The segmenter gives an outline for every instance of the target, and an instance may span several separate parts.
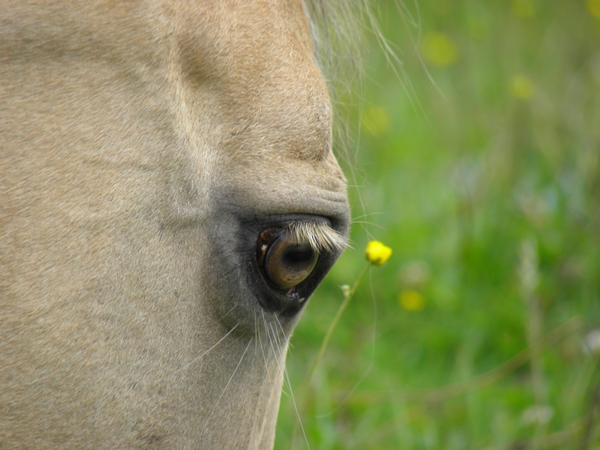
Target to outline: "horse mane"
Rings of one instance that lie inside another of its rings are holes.
[[[364,50],[365,16],[373,18],[372,6],[370,0],[303,0],[305,10],[310,28],[315,60],[330,87],[330,91],[336,91],[338,84],[349,82],[345,78],[356,79],[356,74],[361,75],[362,60],[360,56]],[[346,85],[346,89],[350,91],[353,87]],[[370,21],[377,27],[375,19]]]
[[[376,0],[302,0],[310,28],[315,62],[327,84],[333,106],[333,120],[334,150],[344,167],[351,186],[362,185],[362,175],[356,163],[359,145],[358,130],[360,126],[360,112],[365,106],[363,86],[369,37],[377,43],[402,89],[415,109],[421,112],[421,107],[409,77],[398,54],[402,50],[385,38],[380,25],[380,18],[386,16],[384,8],[395,8],[404,26],[406,41],[403,47],[410,48],[418,54],[418,43],[420,39],[421,25],[418,1],[394,0],[380,3]],[[358,191],[358,204],[363,216],[368,216],[367,209]],[[435,87],[435,82],[423,64],[423,70]],[[351,108],[359,111],[358,124]],[[363,226],[369,235],[368,227]]]
[[[346,74],[350,79],[360,81],[364,65],[362,56],[367,50],[365,35],[372,35],[381,48],[396,75],[401,75],[401,62],[392,45],[387,41],[380,27],[378,16],[384,18],[386,14],[381,12],[382,5],[375,0],[302,0],[309,23],[316,62],[329,83]],[[420,21],[418,4],[415,0],[412,8],[407,7],[403,0],[394,0],[383,7],[394,8],[400,16],[405,27],[409,31],[407,36],[413,47],[415,43],[411,30],[419,32],[420,28]],[[346,90],[351,91],[356,87],[350,80],[350,84],[346,86]],[[347,78],[344,82],[349,83]]]

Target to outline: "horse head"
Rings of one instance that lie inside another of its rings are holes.
[[[302,1],[259,0],[106,2],[8,2],[3,7],[0,35],[1,162],[0,252],[0,445],[9,448],[272,448],[288,339],[307,301],[345,245],[349,220],[344,178],[331,150],[331,106],[326,86],[314,60],[309,29]]]

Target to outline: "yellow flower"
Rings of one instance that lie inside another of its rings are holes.
[[[365,108],[361,118],[361,127],[364,132],[373,136],[378,136],[384,133],[389,128],[390,122],[389,116],[385,109],[379,106],[372,106]]]
[[[442,67],[446,67],[452,65],[457,62],[459,55],[458,47],[450,37],[442,33],[430,33],[425,36],[420,47],[424,59],[433,66]]]
[[[415,312],[422,310],[425,306],[426,302],[424,296],[420,292],[413,290],[403,290],[399,295],[398,300],[401,306],[408,311]]]
[[[587,3],[587,7],[589,12],[595,17],[599,19],[600,19],[600,0],[588,0]]]
[[[379,266],[383,265],[388,260],[392,253],[392,249],[386,246],[378,241],[370,241],[367,246],[365,252],[365,257],[370,263],[374,265]]]
[[[526,76],[520,75],[512,78],[510,84],[510,94],[514,97],[521,100],[530,100],[533,96],[534,90],[534,86],[532,80]]]
[[[536,7],[535,3],[531,0],[513,0],[512,5],[512,11],[515,16],[520,19],[528,19],[534,17],[536,13]]]

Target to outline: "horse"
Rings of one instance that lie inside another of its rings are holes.
[[[315,61],[306,4],[299,0],[139,0],[123,2],[103,0],[81,2],[26,0],[2,3],[0,29],[0,448],[272,448],[289,338],[308,299],[346,245],[350,219],[345,178],[332,152],[332,107],[326,83]]]

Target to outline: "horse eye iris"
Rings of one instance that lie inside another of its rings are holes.
[[[300,242],[299,244],[289,232],[285,232],[272,243],[267,252],[264,261],[264,271],[269,280],[276,286],[281,289],[289,289],[299,284],[309,277],[313,270],[317,262],[319,254],[312,248],[308,242]]]

